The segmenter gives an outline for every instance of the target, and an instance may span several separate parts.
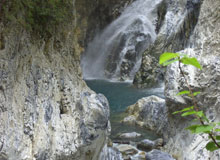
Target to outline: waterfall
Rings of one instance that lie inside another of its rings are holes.
[[[84,79],[109,79],[119,81],[125,81],[127,80],[132,81],[136,72],[137,72],[140,66],[143,51],[156,39],[155,26],[157,14],[156,11],[157,5],[163,0],[137,0],[127,7],[121,15],[99,34],[89,43],[87,48],[81,59],[81,65]]]

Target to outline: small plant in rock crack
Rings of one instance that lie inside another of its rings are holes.
[[[192,133],[196,134],[205,133],[203,134],[208,134],[209,136],[210,141],[206,144],[206,149],[210,151],[214,151],[218,149],[220,149],[220,134],[216,134],[220,132],[219,126],[220,128],[220,123],[215,123],[210,121],[203,112],[198,105],[198,102],[195,97],[199,94],[201,93],[199,92],[194,92],[189,84],[187,79],[185,73],[183,72],[182,65],[191,65],[197,68],[202,70],[202,68],[200,64],[196,58],[192,57],[188,57],[188,56],[184,54],[175,53],[171,53],[165,52],[167,53],[163,53],[160,57],[159,63],[164,66],[170,65],[171,64],[175,62],[178,62],[178,66],[182,77],[183,77],[185,82],[184,82],[187,86],[188,89],[180,92],[176,94],[180,96],[184,95],[189,96],[192,100],[192,102],[193,106],[187,107],[182,109],[182,110],[174,112],[173,114],[176,114],[181,113],[182,118],[183,117],[188,116],[194,116],[195,120],[199,121],[199,124],[192,125],[187,127],[186,129],[191,131]]]

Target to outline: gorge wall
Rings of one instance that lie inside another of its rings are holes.
[[[60,25],[57,30],[49,37],[43,37],[35,36],[20,25],[10,21],[6,23],[0,21],[0,160],[13,160],[17,159],[22,160],[40,160],[51,159],[56,160],[67,159],[87,160],[91,159],[96,160],[105,144],[106,138],[109,133],[109,113],[108,102],[103,95],[96,94],[88,88],[82,78],[80,66],[80,55],[84,48],[87,40],[92,37],[96,29],[101,29],[120,13],[120,10],[129,3],[127,0],[119,2],[110,0],[102,1],[80,0],[73,0],[73,19],[70,19],[68,23]],[[115,5],[115,13],[112,12]]]
[[[103,95],[95,93],[88,88],[83,80],[80,65],[80,58],[81,54],[95,35],[103,29],[114,19],[119,16],[121,12],[132,0],[81,0],[73,0],[73,18],[67,24],[58,26],[58,31],[49,37],[37,37],[22,27],[11,22],[6,24],[0,21],[0,160],[34,160],[54,159],[59,160],[63,159],[70,160],[74,159],[81,160],[97,160],[104,146],[106,151],[106,140],[110,131],[108,102]],[[203,66],[203,71],[199,72],[190,68],[184,68],[190,77],[190,83],[192,87],[203,91],[199,98],[202,103],[210,108],[204,108],[211,120],[219,121],[220,90],[219,86],[220,70],[220,40],[220,25],[219,21],[220,9],[220,1],[214,0],[163,0],[158,6],[157,13],[157,21],[155,25],[157,36],[156,40],[144,53],[140,70],[135,77],[134,84],[139,87],[148,87],[156,84],[164,77],[166,84],[165,93],[168,112],[168,122],[166,130],[162,131],[166,144],[163,149],[179,159],[190,160],[219,159],[219,153],[210,153],[203,149],[207,141],[201,136],[195,136],[184,130],[189,120],[171,115],[172,113],[185,104],[185,100],[172,96],[179,90],[178,85],[183,83],[175,64],[168,68],[166,72],[157,65],[157,60],[160,54],[165,51],[181,51],[197,57]]]
[[[175,52],[185,49],[189,44],[189,40],[195,27],[197,23],[200,11],[200,7],[203,0],[195,0],[191,1],[187,0],[164,0],[159,7],[157,13],[158,19],[157,17],[157,22],[156,26],[157,36],[155,42],[143,53],[142,58],[142,62],[139,70],[136,74],[133,83],[139,88],[150,87],[158,84],[163,78],[163,69],[159,67],[158,62],[159,57],[161,53],[166,52]]]
[[[181,51],[191,56],[196,56],[204,68],[200,71],[191,67],[184,68],[184,72],[188,74],[187,76],[189,80],[190,86],[195,90],[200,91],[203,93],[197,97],[199,102],[199,106],[204,110],[209,119],[213,122],[219,122],[219,111],[220,107],[219,94],[220,93],[219,86],[220,86],[219,81],[220,69],[219,71],[220,63],[219,59],[220,53],[220,25],[219,21],[220,15],[220,1],[208,0],[204,0],[202,4],[198,22],[190,38],[190,48],[186,48],[185,50]],[[169,123],[168,132],[164,134],[170,140],[164,149],[175,155],[180,159],[184,159],[188,160],[193,159],[197,160],[201,159],[208,160],[208,159],[217,160],[220,158],[219,151],[213,152],[209,152],[204,148],[208,141],[208,137],[201,135],[195,135],[191,134],[183,128],[191,124],[190,120],[180,117],[172,115],[172,112],[177,110],[186,105],[186,99],[181,99],[174,94],[181,90],[186,88],[181,77],[176,63],[167,68],[167,70],[165,78],[166,82],[165,92],[166,96],[166,100],[169,114],[168,121]]]
[[[165,84],[165,89],[166,105],[168,109],[168,123],[163,132],[164,138],[167,142],[164,149],[176,158],[182,160],[206,160],[210,159],[214,160],[218,160],[220,155],[218,151],[211,153],[206,150],[205,146],[208,142],[208,137],[201,135],[194,135],[185,130],[184,128],[192,123],[189,118],[184,118],[179,115],[172,115],[173,112],[179,110],[187,105],[187,100],[175,95],[180,91],[187,89],[179,72],[177,63],[172,65],[166,69],[160,67],[158,64],[159,55],[164,52],[181,52],[191,56],[196,56],[203,67],[203,71],[199,71],[191,67],[184,67],[184,71],[187,75],[190,85],[194,90],[203,92],[197,97],[201,108],[205,111],[211,121],[219,121],[219,69],[220,33],[219,21],[220,9],[220,1],[210,0],[195,0],[191,1],[185,0],[183,1],[164,1],[163,8],[165,10],[159,10],[159,20],[162,20],[158,29],[158,33],[156,41],[144,52],[140,69],[137,73],[133,83],[138,87],[149,87],[158,84],[162,80],[164,74]]]

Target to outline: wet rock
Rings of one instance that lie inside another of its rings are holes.
[[[154,57],[150,55],[144,55],[142,59],[142,64],[140,69],[136,74],[133,83],[136,87],[140,88],[144,88],[151,87],[158,85],[159,83],[163,81],[164,77],[163,75],[164,73],[163,69],[160,66],[157,59]]]
[[[144,151],[148,152],[152,150],[152,149],[156,149],[157,148],[162,147],[163,143],[163,139],[159,138],[161,139],[154,140],[156,141],[150,141],[152,140],[145,139],[140,142],[137,143],[137,148]]]
[[[132,125],[135,125],[136,123],[136,117],[134,115],[130,115],[126,117],[120,122]]]
[[[123,123],[133,124],[138,125],[142,127],[144,127],[154,131],[159,134],[162,134],[163,130],[163,129],[167,124],[167,109],[165,104],[165,100],[156,96],[149,96],[151,97],[146,97],[141,99],[135,104],[128,107],[126,111],[127,112],[129,116],[125,117],[122,122]]]
[[[126,157],[130,155],[134,155],[139,152],[138,151],[135,147],[134,147],[130,145],[124,144],[120,144],[114,147],[116,148],[122,153],[123,157]]]
[[[146,160],[146,152],[140,152],[134,156],[132,156],[132,160]]]
[[[123,160],[122,154],[119,152],[119,150],[113,147],[109,147],[105,145],[99,157],[99,160]]]
[[[134,138],[141,137],[141,134],[134,132],[130,132],[132,133],[123,133],[119,135],[120,138],[124,138],[129,139]]]
[[[172,156],[167,153],[163,152],[159,150],[154,150],[156,149],[152,150],[152,151],[147,153],[146,156],[146,160],[175,160]]]
[[[137,144],[137,148],[141,150],[147,151],[148,152],[152,150],[155,146],[155,142],[147,139],[146,139],[144,140],[143,140]]]
[[[141,66],[138,72],[137,72],[133,83],[139,88],[143,88],[158,84],[163,78],[164,71],[158,64],[158,60],[160,55],[164,52],[176,52],[182,50],[187,46],[190,41],[191,36],[198,21],[199,17],[200,7],[202,3],[202,0],[194,1],[183,0],[181,1],[176,1],[170,0],[172,1],[164,1],[160,4],[158,12],[158,17],[156,25],[157,37],[153,44],[149,46],[143,54]]]

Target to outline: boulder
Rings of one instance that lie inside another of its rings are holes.
[[[146,156],[146,160],[175,160],[172,156],[167,153],[163,152],[159,150],[153,149],[155,150],[151,150],[153,151],[147,153]]]
[[[138,101],[137,103],[128,107],[126,111],[128,114],[128,116],[123,119],[122,122],[123,123],[133,124],[138,125],[142,127],[144,127],[156,132],[158,134],[162,134],[164,126],[165,128],[167,124],[167,109],[165,104],[165,100],[156,96],[149,96],[151,97],[146,97],[139,100]]]
[[[132,160],[146,160],[146,152],[138,152],[136,155],[132,156]]]
[[[130,145],[124,144],[119,144],[119,145],[115,147],[123,154],[129,155],[133,155],[137,153],[138,152],[136,148]]]
[[[137,148],[144,151],[148,152],[152,150],[152,149],[156,149],[157,148],[162,147],[163,143],[163,139],[160,138],[154,141],[150,141],[152,140],[145,139],[140,142],[137,143]]]
[[[139,137],[141,137],[141,134],[140,134],[136,132],[133,132],[129,133],[123,133],[119,135],[120,138],[131,139]]]
[[[105,145],[99,157],[99,160],[123,160],[122,154],[119,152],[119,150],[111,146],[112,147],[108,147],[107,145]]]

